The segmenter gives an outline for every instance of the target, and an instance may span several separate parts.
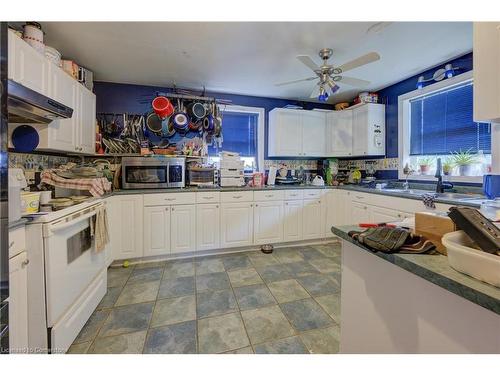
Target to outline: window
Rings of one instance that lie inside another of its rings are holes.
[[[264,109],[254,107],[232,106],[227,106],[222,108],[222,114],[223,138],[222,147],[219,148],[214,145],[208,147],[208,153],[211,161],[215,162],[219,162],[219,152],[224,151],[238,152],[245,162],[245,169],[259,170],[264,168],[263,162],[264,142],[263,130],[264,126]]]
[[[413,91],[399,97],[400,172],[398,177],[405,178],[402,170],[407,163],[414,172],[411,178],[422,179],[434,179],[436,160],[439,156],[442,161],[444,174],[449,176],[449,179],[457,181],[480,182],[483,174],[487,172],[491,165],[491,124],[473,122],[473,89],[472,72],[468,72],[461,75],[435,83],[422,89]],[[461,154],[462,158],[467,157],[473,161],[466,167],[461,167],[457,161],[457,153]]]

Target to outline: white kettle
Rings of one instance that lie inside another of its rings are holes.
[[[324,186],[325,184],[324,180],[323,180],[322,176],[318,175],[312,180],[312,185],[317,186]]]

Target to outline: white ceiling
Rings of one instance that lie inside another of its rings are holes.
[[[181,87],[200,88],[204,85],[208,90],[250,95],[296,99],[308,99],[315,83],[307,82],[277,88],[274,83],[310,77],[312,72],[296,59],[296,55],[307,54],[319,63],[318,50],[325,47],[333,48],[334,54],[330,61],[338,65],[371,51],[379,52],[381,59],[377,62],[349,71],[346,75],[371,81],[370,90],[377,90],[472,50],[472,24],[468,22],[403,22],[387,23],[384,29],[373,32],[368,32],[375,22],[282,23],[156,22],[47,22],[42,24],[46,37],[46,43],[60,50],[66,58],[70,58],[94,71],[95,80],[161,86],[170,86],[174,83]],[[331,101],[336,102],[353,98],[360,90],[344,85]]]

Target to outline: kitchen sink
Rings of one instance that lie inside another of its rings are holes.
[[[417,196],[421,196],[425,194],[435,194],[437,198],[444,199],[449,199],[453,200],[462,201],[477,200],[482,199],[480,195],[475,195],[459,193],[448,192],[440,193],[436,193],[430,190],[412,189],[405,190],[405,189],[394,188],[394,189],[391,188],[387,189],[383,189],[383,191],[391,193],[398,193],[412,195]]]

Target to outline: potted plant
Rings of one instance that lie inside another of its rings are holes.
[[[420,168],[420,171],[422,175],[426,175],[430,172],[430,168],[433,164],[434,160],[434,157],[423,157],[418,159],[418,164]]]
[[[448,158],[447,158],[445,159],[444,159],[442,164],[443,174],[447,176],[451,175],[454,164],[452,160]]]
[[[470,176],[472,173],[473,164],[477,163],[477,159],[476,155],[471,153],[470,149],[464,151],[461,150],[457,152],[453,152],[451,157],[453,164],[458,167],[458,171],[460,176]]]

